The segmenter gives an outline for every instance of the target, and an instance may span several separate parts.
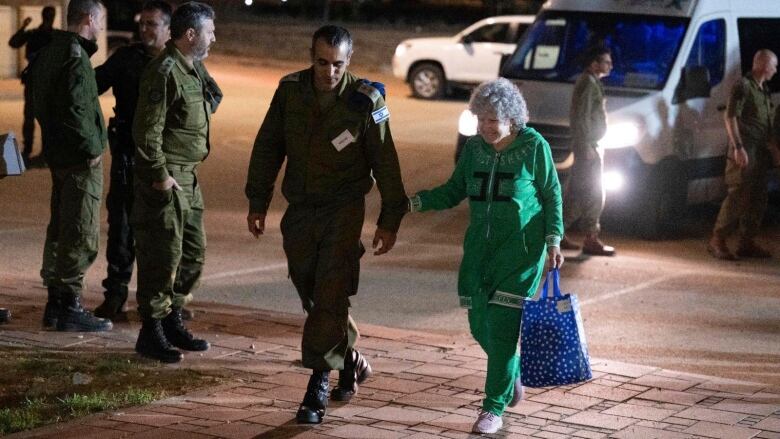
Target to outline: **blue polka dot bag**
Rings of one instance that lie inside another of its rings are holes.
[[[562,294],[559,287],[559,270],[555,269],[548,273],[538,300],[525,302],[522,319],[521,334],[521,380],[523,385],[529,387],[541,387],[565,385],[582,382],[592,378],[588,352],[578,300],[575,294]],[[550,284],[552,284],[553,295],[549,295]]]

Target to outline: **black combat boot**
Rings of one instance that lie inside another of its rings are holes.
[[[61,306],[60,293],[54,287],[48,287],[48,297],[43,316],[43,326],[46,328],[51,328],[56,326],[57,324],[58,315],[60,314]]]
[[[349,401],[357,392],[359,385],[372,375],[372,371],[371,367],[364,356],[355,349],[352,349],[345,359],[344,369],[339,372],[338,386],[331,391],[331,399],[338,401]]]
[[[173,347],[165,336],[161,320],[152,318],[148,318],[143,320],[135,348],[136,352],[145,357],[153,359],[165,363],[176,363],[181,361],[183,356],[181,352],[173,348]]]
[[[56,327],[57,331],[74,332],[100,332],[112,330],[112,321],[96,317],[90,312],[86,310],[81,306],[79,296],[70,293],[66,293],[61,296],[61,308],[57,320]]]
[[[296,414],[296,419],[298,423],[305,424],[318,424],[322,422],[324,417],[328,402],[329,376],[329,369],[322,371],[313,371],[312,375],[309,380],[304,398]]]
[[[122,286],[115,289],[107,290],[104,293],[104,302],[96,308],[95,307],[94,314],[95,316],[111,320],[113,322],[120,321],[124,322],[128,321],[127,314],[124,308],[128,295],[128,290],[126,286]]]
[[[206,340],[195,338],[187,329],[183,324],[181,308],[172,308],[172,310],[162,321],[162,325],[165,337],[174,346],[189,351],[205,351],[209,349],[210,345]]]

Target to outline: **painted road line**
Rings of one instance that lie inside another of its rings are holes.
[[[202,281],[208,281],[241,276],[283,269],[287,269],[287,262],[283,263],[277,263],[254,268],[224,272],[215,273],[201,278]]]
[[[581,306],[585,306],[590,305],[625,295],[674,279],[688,276],[694,273],[693,271],[685,271],[677,273],[663,276],[638,284],[603,295],[584,300],[580,302]]]

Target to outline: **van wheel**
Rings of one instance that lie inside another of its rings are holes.
[[[684,214],[687,201],[687,189],[688,179],[684,164],[678,158],[669,158],[652,167],[648,174],[647,183],[638,203],[637,202],[640,214],[636,216],[638,231],[643,238],[656,240],[678,236],[682,231]]]
[[[446,80],[442,69],[438,66],[432,63],[422,63],[417,66],[411,71],[409,83],[414,96],[423,99],[440,99],[445,96],[446,84]]]

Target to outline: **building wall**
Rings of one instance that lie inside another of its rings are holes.
[[[26,66],[26,60],[24,56],[24,49],[12,49],[7,43],[10,38],[20,27],[26,17],[31,17],[33,20],[27,28],[29,30],[38,27],[41,23],[41,12],[44,6],[54,6],[56,10],[56,16],[54,25],[55,29],[62,29],[66,27],[65,11],[69,0],[0,0],[0,79],[16,78]],[[98,38],[98,51],[92,56],[91,61],[94,66],[102,64],[107,57],[107,40],[105,30]]]

